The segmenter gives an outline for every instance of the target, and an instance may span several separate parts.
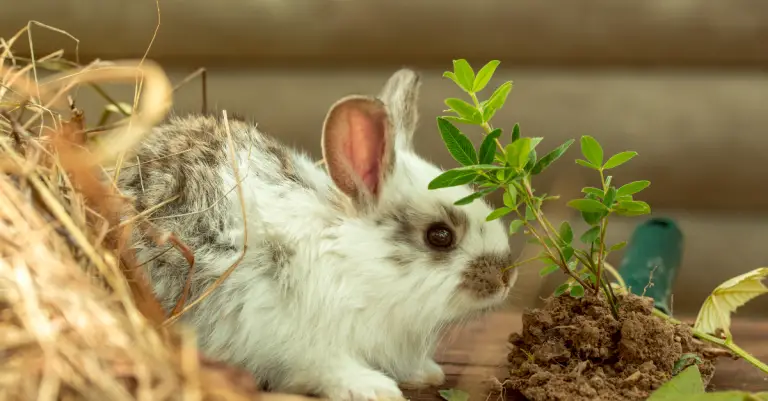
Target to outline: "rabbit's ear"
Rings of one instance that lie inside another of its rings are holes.
[[[381,192],[385,180],[392,171],[394,160],[392,126],[386,106],[379,100],[373,98],[360,96],[348,96],[338,101],[330,108],[324,123],[322,140],[323,156],[329,173],[336,186],[359,206],[375,204]]]
[[[421,79],[417,73],[410,69],[404,68],[397,71],[389,78],[379,94],[379,98],[386,104],[391,114],[391,117],[395,131],[395,137],[399,146],[403,146],[410,149],[412,146],[412,138],[417,126],[419,117],[417,105],[418,101],[421,83]]]

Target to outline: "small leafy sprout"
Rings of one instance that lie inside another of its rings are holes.
[[[576,164],[599,172],[600,188],[590,187],[582,188],[585,197],[568,201],[568,206],[579,211],[583,219],[590,227],[580,235],[579,240],[589,247],[585,265],[594,279],[594,288],[604,288],[609,302],[614,302],[610,287],[603,287],[603,280],[604,262],[608,253],[622,248],[625,243],[616,244],[610,247],[606,247],[605,241],[609,217],[613,214],[624,216],[637,216],[650,213],[650,207],[646,202],[634,200],[633,195],[650,186],[650,181],[637,181],[626,184],[618,188],[612,185],[612,176],[606,176],[605,172],[625,164],[638,154],[633,151],[626,151],[615,154],[604,161],[604,150],[597,140],[591,136],[585,135],[580,138],[581,152],[585,159],[577,159]]]
[[[450,115],[438,117],[437,123],[440,134],[450,154],[462,166],[444,172],[429,183],[429,189],[435,189],[468,184],[476,186],[476,192],[455,201],[455,205],[466,205],[498,191],[503,191],[503,205],[490,213],[485,220],[491,221],[510,216],[509,234],[525,233],[542,247],[542,252],[534,260],[542,260],[546,265],[538,274],[545,276],[559,270],[568,275],[569,279],[555,290],[556,297],[565,294],[578,298],[583,297],[588,290],[597,293],[602,290],[617,315],[618,310],[612,288],[602,278],[604,261],[608,254],[621,248],[623,244],[607,246],[605,240],[608,219],[612,214],[632,216],[650,213],[648,203],[634,200],[633,195],[648,187],[649,181],[636,181],[617,188],[611,185],[612,176],[605,176],[605,172],[625,164],[638,154],[631,151],[620,152],[605,159],[604,150],[592,136],[582,136],[580,142],[583,158],[576,163],[599,172],[601,188],[585,187],[583,198],[571,200],[568,205],[580,211],[583,218],[591,227],[585,232],[576,235],[569,223],[563,222],[557,230],[542,212],[542,204],[560,198],[535,192],[532,180],[565,154],[575,141],[570,139],[538,157],[544,138],[523,136],[519,123],[506,132],[491,125],[492,118],[504,105],[513,87],[512,81],[503,82],[495,88],[486,100],[481,101],[477,96],[490,85],[494,73],[500,64],[498,60],[492,60],[475,72],[466,60],[460,59],[453,62],[453,71],[447,71],[442,75],[454,82],[465,94],[465,98],[456,97],[444,100]],[[453,124],[460,123],[481,128],[484,138],[477,150],[466,134]]]
[[[439,390],[439,395],[446,401],[468,401],[469,397],[468,393],[460,390],[454,389],[445,389],[443,390]]]
[[[697,365],[703,362],[701,358],[698,355],[690,353],[685,353],[674,363],[672,375],[676,375],[680,372],[685,368],[695,363]]]

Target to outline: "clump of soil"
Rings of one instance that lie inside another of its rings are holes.
[[[699,365],[706,386],[714,372],[713,359],[707,359],[702,351],[706,346],[692,337],[689,327],[682,325],[674,325],[652,315],[652,299],[632,295],[620,296],[619,320],[615,319],[603,297],[590,294],[580,299],[564,296],[549,298],[542,309],[528,310],[523,314],[523,334],[514,333],[509,337],[512,349],[508,356],[510,376],[504,382],[504,388],[520,393],[531,401],[556,400],[605,400],[609,401],[644,400],[657,388],[672,377],[674,364],[684,353],[698,354],[702,361]],[[691,358],[687,364],[695,363]]]

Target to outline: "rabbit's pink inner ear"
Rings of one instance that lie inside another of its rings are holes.
[[[381,169],[386,147],[384,131],[386,130],[386,121],[379,118],[369,118],[379,116],[368,116],[358,110],[350,110],[346,117],[349,128],[348,138],[342,155],[348,160],[354,173],[370,193],[377,195],[381,176]]]
[[[379,194],[382,179],[387,168],[389,143],[389,121],[384,105],[374,99],[354,98],[338,103],[330,112],[326,120],[324,135],[324,151],[327,165],[332,178],[338,187],[349,196],[356,198],[361,194],[361,190],[375,196]]]

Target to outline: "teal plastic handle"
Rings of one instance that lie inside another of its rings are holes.
[[[683,250],[683,233],[673,219],[660,217],[648,220],[636,227],[627,246],[624,257],[619,267],[618,272],[625,281],[631,292],[637,295],[644,295],[653,299],[655,307],[666,314],[670,314],[670,301],[672,289],[681,265]]]

